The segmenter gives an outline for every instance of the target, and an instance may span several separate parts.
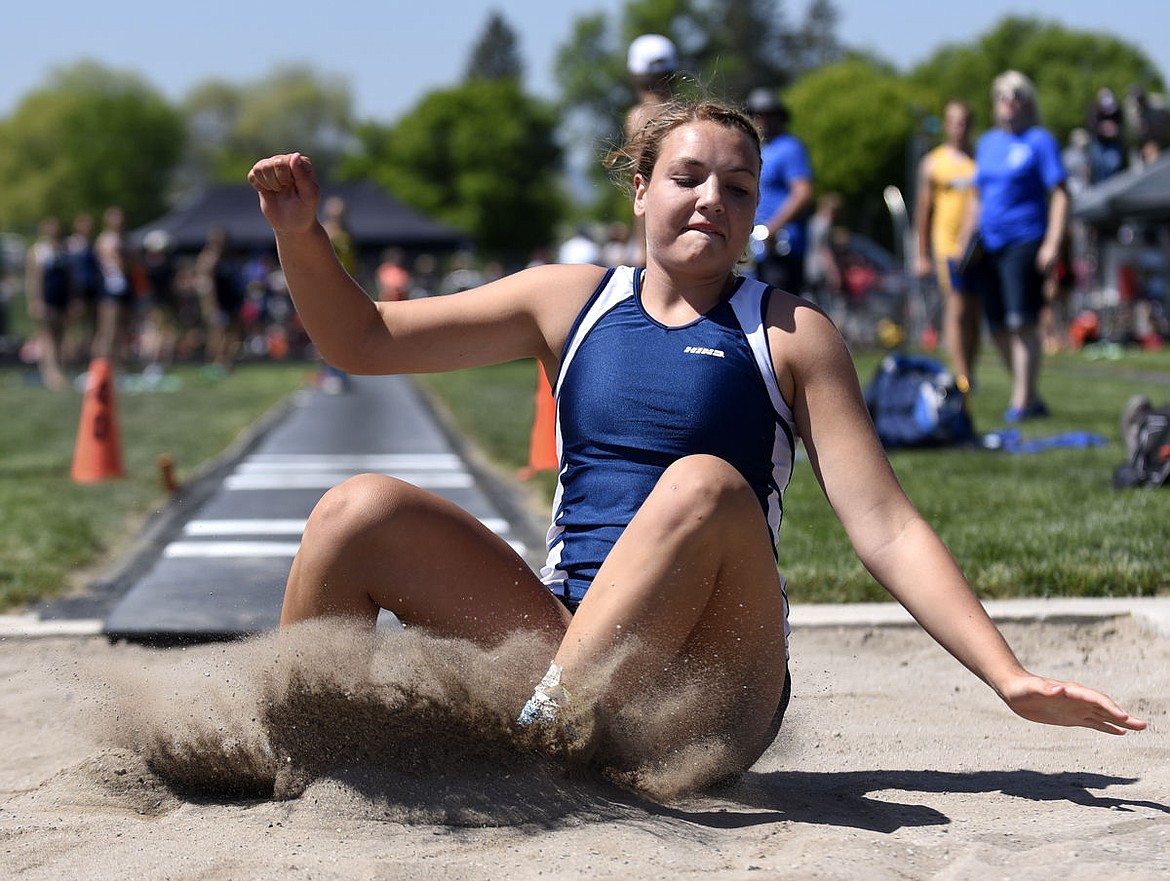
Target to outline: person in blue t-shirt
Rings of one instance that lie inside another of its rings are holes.
[[[987,256],[975,282],[983,298],[987,322],[998,351],[1012,375],[1011,399],[1003,418],[1010,423],[1048,415],[1048,408],[1037,392],[1042,352],[1039,318],[1044,304],[1044,279],[1057,266],[1066,229],[1070,201],[1060,147],[1054,136],[1040,125],[1034,85],[1024,74],[1009,70],[993,80],[992,93],[995,127],[984,134],[977,145],[975,187],[970,205],[967,238],[973,233],[976,218]]]
[[[756,88],[748,96],[747,107],[762,135],[762,162],[759,184],[760,195],[755,217],[754,241],[761,246],[757,273],[761,281],[797,295],[803,294],[807,243],[807,221],[813,209],[813,176],[808,153],[802,141],[788,131],[789,111],[770,89]]]

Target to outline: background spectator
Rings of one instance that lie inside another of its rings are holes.
[[[934,277],[943,299],[943,338],[958,385],[965,393],[972,387],[979,350],[982,314],[981,305],[975,292],[962,289],[951,269],[961,252],[960,238],[966,218],[975,169],[970,139],[971,108],[962,101],[952,100],[945,106],[943,114],[944,142],[927,153],[919,163],[915,215],[915,230],[917,249],[915,272],[921,278]]]
[[[51,216],[43,219],[39,225],[37,238],[28,250],[26,260],[26,293],[29,315],[36,323],[38,330],[34,345],[41,381],[47,389],[59,390],[67,385],[62,366],[62,344],[64,337],[69,296],[69,266],[66,251],[60,235],[60,224],[58,218]]]
[[[1096,184],[1126,168],[1126,152],[1123,138],[1122,109],[1111,89],[1101,88],[1091,109],[1089,122],[1090,138],[1088,149],[1091,183]]]
[[[660,34],[644,34],[632,41],[627,52],[627,71],[636,94],[636,103],[628,110],[624,123],[626,141],[672,96],[672,84],[678,68],[677,50],[673,42]],[[645,266],[645,229],[641,218],[635,215],[632,220],[630,265]]]
[[[1069,207],[1065,173],[1056,139],[1041,126],[1035,89],[1030,79],[1016,71],[1007,71],[995,79],[992,88],[994,128],[981,137],[976,152],[976,174],[972,205],[987,254],[978,281],[992,338],[1013,378],[1010,403],[1003,416],[1008,423],[1048,415],[1048,409],[1037,390],[1042,354],[1039,322],[1044,303],[1044,278],[1056,268],[1063,244]]]
[[[809,297],[832,314],[835,301],[841,295],[843,279],[842,269],[835,245],[834,232],[842,204],[841,194],[830,192],[819,198],[817,210],[808,223],[808,244],[805,273],[805,289]]]
[[[98,306],[97,327],[91,353],[94,358],[107,358],[117,361],[123,358],[127,327],[133,312],[133,292],[130,284],[128,258],[123,230],[124,216],[121,207],[111,206],[103,214],[103,226],[94,243],[94,250],[102,275],[102,295]]]
[[[376,281],[379,300],[387,301],[396,301],[405,299],[409,296],[412,285],[410,274],[405,267],[405,256],[400,248],[389,248],[383,252],[381,261],[376,272]]]
[[[206,243],[195,263],[196,284],[203,306],[203,313],[207,328],[208,357],[210,361],[206,371],[209,376],[222,377],[233,368],[239,353],[243,336],[241,310],[244,300],[244,287],[239,265],[230,251],[228,238],[225,229],[218,227],[209,231]]]
[[[759,202],[755,220],[757,227],[753,237],[764,245],[758,266],[759,278],[766,283],[798,295],[803,290],[807,217],[813,205],[813,179],[811,163],[803,142],[788,132],[789,110],[769,88],[756,88],[748,97],[747,106],[763,138]]]
[[[602,261],[599,247],[590,234],[587,226],[579,225],[572,236],[571,236],[562,243],[558,251],[556,262],[564,264],[600,264]]]

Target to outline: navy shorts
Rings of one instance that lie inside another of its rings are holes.
[[[1037,324],[1044,304],[1043,276],[1036,266],[1036,259],[1042,240],[1008,245],[995,251],[989,251],[982,270],[983,275],[978,286],[989,328],[993,331],[1014,331]]]

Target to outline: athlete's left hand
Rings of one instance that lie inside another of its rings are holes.
[[[1139,731],[1147,728],[1147,723],[1125,712],[1107,695],[1076,683],[1058,681],[1028,674],[1015,680],[1000,693],[1003,699],[1016,714],[1031,721],[1052,725],[1085,727],[1120,736],[1130,730]]]

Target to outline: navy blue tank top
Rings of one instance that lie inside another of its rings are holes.
[[[675,459],[692,454],[710,454],[726,460],[745,477],[758,498],[775,546],[782,515],[783,493],[791,477],[795,451],[795,428],[791,409],[778,390],[763,321],[769,288],[756,280],[740,278],[731,296],[691,323],[669,328],[650,317],[641,305],[641,270],[618,266],[607,274],[577,318],[565,347],[554,391],[557,402],[557,439],[560,468],[542,580],[558,595],[578,603],[607,554],[665,470]]]

